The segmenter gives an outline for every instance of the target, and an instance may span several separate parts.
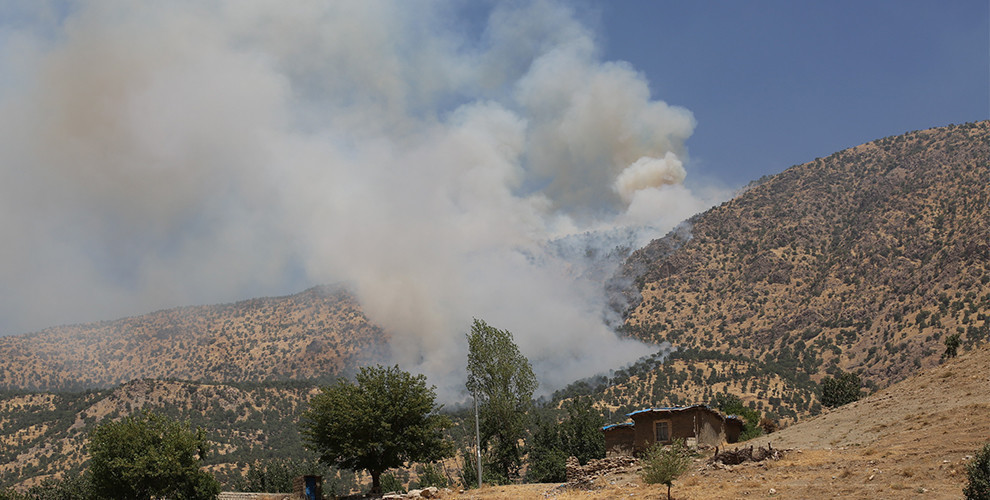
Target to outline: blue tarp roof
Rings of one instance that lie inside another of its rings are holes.
[[[708,405],[700,404],[688,406],[645,408],[626,414],[627,417],[631,417],[638,414],[649,412],[672,411],[679,411],[697,408],[703,408],[721,415],[722,413]],[[627,422],[625,423],[613,424],[602,427],[601,430],[604,431],[617,427],[629,426],[633,426],[634,422]],[[727,415],[723,418],[743,422],[742,418],[736,415]]]
[[[632,422],[624,422],[626,423],[621,423],[608,425],[604,426],[601,430],[605,431],[613,428],[622,427],[630,427],[634,425],[634,423]]]
[[[630,417],[634,415],[647,412],[662,411],[678,411],[685,410],[698,407],[705,408],[714,411],[716,411],[707,405],[696,404],[698,405],[685,406],[671,407],[665,407],[649,408],[635,411],[626,415]]]

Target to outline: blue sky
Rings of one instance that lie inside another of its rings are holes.
[[[931,127],[990,118],[990,3],[985,0],[923,1],[905,0],[802,2],[774,0],[742,1],[625,1],[597,4],[605,59],[629,61],[648,78],[653,97],[692,110],[698,125],[687,143],[691,158],[690,176],[709,176],[731,185],[740,185],[766,174],[778,173],[789,166],[882,137]]]

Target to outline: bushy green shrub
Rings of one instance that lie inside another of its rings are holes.
[[[822,392],[821,399],[822,404],[828,407],[833,408],[838,407],[859,400],[862,396],[861,388],[862,384],[859,376],[853,373],[840,372],[834,378],[830,377],[826,377],[822,380],[821,387]]]
[[[961,343],[960,333],[955,333],[948,336],[944,339],[944,343],[946,348],[943,354],[943,358],[952,358],[956,357],[958,353],[958,349]]]
[[[265,462],[258,462],[248,471],[244,491],[251,492],[283,493],[293,491],[295,477],[309,475],[316,475],[327,476],[326,468],[314,462],[308,461],[296,461],[288,459],[276,459]]]
[[[94,498],[92,485],[90,477],[88,473],[75,475],[67,474],[61,479],[47,478],[39,484],[34,486],[29,489],[27,495],[23,498],[34,500],[88,500]],[[1,494],[0,498],[4,498]]]
[[[604,435],[601,430],[606,422],[600,411],[595,407],[591,398],[579,396],[564,403],[563,407],[567,414],[563,421],[558,423],[553,412],[546,412],[536,417],[536,425],[532,435],[528,442],[528,469],[526,479],[530,482],[562,482],[566,480],[566,462],[568,457],[575,456],[581,465],[586,465],[589,460],[605,458]]]
[[[988,443],[978,452],[971,463],[967,466],[968,484],[963,490],[964,494],[968,500],[990,500],[990,443]]]
[[[438,465],[434,463],[430,463],[423,465],[422,470],[418,475],[419,479],[419,487],[422,488],[431,487],[444,488],[448,486],[448,479],[443,473]]]
[[[465,488],[478,488],[477,470],[476,449],[463,449],[462,454],[464,464],[461,470],[460,481]],[[482,455],[482,463],[483,483],[491,485],[501,485],[510,483],[509,479],[501,473],[496,464],[489,457]]]
[[[559,449],[548,449],[542,451],[536,456],[531,456],[529,468],[527,472],[527,481],[535,483],[556,483],[566,481],[566,463],[567,457],[565,453]]]
[[[385,493],[393,492],[398,493],[405,493],[406,491],[404,486],[394,474],[390,473],[386,473],[381,475],[381,490]]]

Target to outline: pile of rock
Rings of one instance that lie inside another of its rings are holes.
[[[432,499],[441,498],[442,494],[451,492],[452,491],[446,488],[442,491],[435,487],[427,487],[429,488],[411,490],[407,493],[398,493],[394,492],[388,493],[382,496],[382,500],[396,500],[419,499]]]
[[[638,459],[631,456],[618,455],[599,459],[592,459],[582,467],[576,457],[569,457],[566,463],[566,471],[567,487],[576,488],[587,488],[593,486],[597,479],[614,473],[626,471],[638,465]]]

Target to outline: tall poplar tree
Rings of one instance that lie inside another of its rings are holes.
[[[469,346],[466,388],[477,398],[480,414],[480,434],[481,448],[487,455],[487,462],[492,469],[493,475],[504,482],[516,476],[521,466],[521,450],[518,443],[525,436],[530,411],[533,405],[533,394],[538,384],[528,359],[522,355],[514,341],[512,333],[489,326],[484,321],[475,319],[470,332],[467,336]]]

